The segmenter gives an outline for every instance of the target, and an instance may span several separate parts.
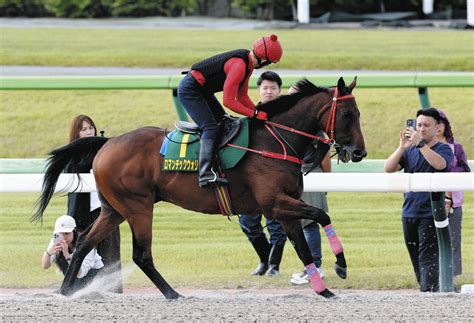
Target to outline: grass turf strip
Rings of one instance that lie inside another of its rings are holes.
[[[153,226],[153,253],[156,267],[174,287],[207,288],[257,288],[288,287],[291,274],[300,271],[303,267],[291,245],[287,242],[281,267],[281,276],[277,278],[249,276],[258,263],[258,258],[238,225],[219,215],[205,215],[188,211],[167,203],[159,203],[155,206]],[[407,252],[404,246],[400,216],[402,197],[400,193],[328,193],[329,205],[333,224],[344,246],[348,264],[348,280],[340,280],[332,270],[335,259],[330,250],[326,238],[322,234],[323,265],[326,275],[325,282],[331,288],[366,288],[381,289],[416,288],[416,283]],[[55,196],[44,216],[43,225],[30,223],[29,220],[37,194],[24,193],[18,194],[2,193],[0,199],[0,287],[30,288],[39,287],[57,287],[62,280],[62,275],[52,270],[41,269],[41,257],[51,237],[56,217],[64,213],[66,209],[66,197]],[[465,200],[463,221],[463,260],[464,274],[457,279],[456,284],[470,283],[474,278],[474,254],[471,247],[474,241],[473,193],[467,193]],[[132,262],[131,255],[132,249],[130,229],[125,222],[121,225],[122,241],[121,248],[126,287],[153,287],[152,283]]]

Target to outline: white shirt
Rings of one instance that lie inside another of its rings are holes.
[[[97,192],[91,192],[90,195],[90,212],[94,211],[95,210],[100,207],[101,207],[100,201]],[[90,172],[93,176],[93,171],[91,168]]]
[[[102,257],[97,252],[96,248],[93,248],[86,256],[84,259],[80,269],[78,273],[77,278],[81,278],[85,277],[90,270],[91,269],[99,269],[103,267],[104,267],[104,265],[102,261]],[[51,263],[56,263],[56,254],[53,254],[50,258]],[[54,237],[50,242],[47,249],[48,251],[54,244]],[[73,255],[72,253],[71,256]]]
[[[100,201],[97,192],[90,192],[90,210],[91,212],[101,207]]]

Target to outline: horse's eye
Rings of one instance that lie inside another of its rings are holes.
[[[351,111],[344,111],[342,114],[344,119],[348,120],[352,120],[354,117],[354,113]]]

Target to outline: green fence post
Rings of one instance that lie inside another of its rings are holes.
[[[436,230],[439,249],[439,283],[441,292],[454,292],[453,262],[453,256],[451,244],[451,240],[449,226],[449,221],[446,214],[445,205],[445,196],[444,192],[431,192],[431,203]]]
[[[177,93],[177,89],[173,89],[172,91],[173,99],[175,106],[176,111],[178,115],[179,120],[185,121],[189,121],[188,115],[187,114],[178,97]]]
[[[418,90],[421,107],[424,109],[432,107],[431,106],[431,105],[428,94],[428,88],[424,87],[419,87]]]

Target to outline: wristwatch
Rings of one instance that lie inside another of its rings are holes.
[[[424,147],[426,143],[424,140],[422,140],[416,145],[416,149],[417,147],[418,149]]]

